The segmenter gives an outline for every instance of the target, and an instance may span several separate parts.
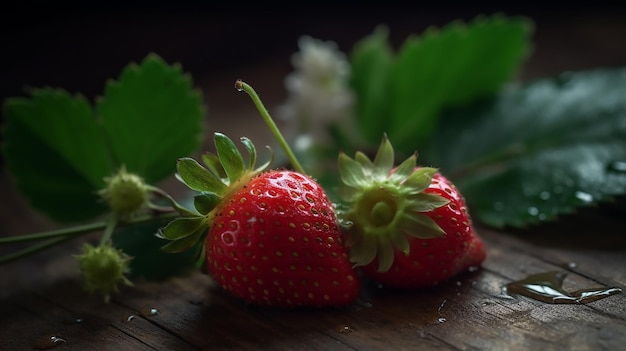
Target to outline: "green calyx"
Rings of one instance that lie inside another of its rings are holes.
[[[348,210],[339,214],[346,225],[345,230],[351,261],[358,266],[366,265],[378,258],[378,270],[382,272],[389,270],[393,262],[395,248],[408,255],[410,251],[409,237],[428,238],[443,236],[444,232],[426,213],[447,204],[448,200],[440,196],[423,192],[428,188],[437,169],[428,167],[417,167],[417,157],[415,153],[395,168],[394,149],[385,134],[373,161],[360,151],[352,158],[341,152],[338,159],[341,182],[340,195],[348,206]]]
[[[186,157],[177,160],[177,178],[191,189],[200,193],[194,197],[194,210],[180,211],[181,216],[171,222],[156,235],[171,242],[161,248],[167,252],[182,252],[194,246],[199,242],[203,242],[218,205],[246,184],[251,179],[268,168],[273,160],[273,153],[269,161],[256,168],[256,148],[248,138],[242,137],[241,141],[249,155],[247,164],[232,140],[222,133],[214,133],[215,153],[208,152],[202,155],[202,164],[192,158]]]

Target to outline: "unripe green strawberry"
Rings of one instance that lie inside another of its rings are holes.
[[[83,278],[85,289],[90,292],[103,294],[107,301],[111,293],[116,292],[120,283],[127,285],[132,285],[125,275],[129,273],[129,264],[132,258],[126,254],[121,250],[114,248],[110,242],[108,242],[97,247],[87,244],[83,245],[83,253],[77,256],[81,273]]]
[[[134,215],[138,213],[148,205],[149,201],[149,187],[139,175],[127,172],[126,167],[121,167],[119,171],[113,176],[105,178],[106,187],[98,192],[108,204],[113,212],[117,215],[122,218]]]
[[[360,152],[353,159],[343,154],[338,158],[343,185],[342,194],[349,208],[341,217],[351,224],[346,233],[351,259],[369,277],[388,286],[410,288],[416,288],[434,285],[452,277],[471,267],[481,265],[486,255],[484,244],[475,232],[463,198],[454,185],[434,168],[416,166],[416,155],[412,156],[394,168],[394,152],[389,140],[385,137],[373,161]]]

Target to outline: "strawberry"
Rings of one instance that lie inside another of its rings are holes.
[[[360,283],[343,245],[334,207],[320,185],[306,174],[288,170],[266,170],[269,163],[254,170],[256,155],[254,147],[246,138],[241,139],[251,155],[249,165],[245,168],[243,160],[232,141],[222,134],[215,133],[216,154],[205,154],[204,159],[208,169],[189,158],[179,159],[178,167],[180,178],[191,188],[202,193],[195,198],[196,214],[190,213],[171,222],[161,233],[161,237],[174,240],[163,249],[174,252],[193,247],[199,240],[203,244],[206,255],[206,266],[210,274],[224,289],[248,302],[279,307],[312,306],[318,307],[346,305],[356,300],[360,291]]]
[[[341,195],[348,209],[340,214],[341,219],[348,224],[346,232],[346,243],[350,250],[350,258],[368,277],[387,286],[405,288],[417,288],[435,285],[473,267],[480,266],[486,257],[484,243],[474,230],[464,199],[455,186],[434,168],[416,166],[417,155],[413,155],[394,168],[394,153],[392,145],[385,135],[373,161],[362,153],[357,152],[354,159],[341,152],[339,159],[339,168],[342,181]]]
[[[271,305],[293,306],[298,305],[343,305],[351,302],[357,297],[359,290],[358,280],[342,244],[334,209],[321,186],[310,178],[297,172],[276,170],[262,173],[251,180],[217,208],[216,216],[207,239],[207,253],[208,269],[225,289],[245,299]]]

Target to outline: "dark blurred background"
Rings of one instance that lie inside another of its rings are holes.
[[[419,33],[429,26],[441,26],[455,19],[469,20],[480,14],[504,13],[508,15],[523,15],[531,18],[536,22],[535,50],[523,75],[528,78],[570,69],[582,69],[600,65],[621,65],[626,63],[624,36],[626,32],[626,12],[619,5],[595,1],[577,2],[445,2],[429,3],[411,2],[410,6],[385,1],[378,6],[358,4],[353,6],[298,3],[299,7],[287,4],[281,8],[269,6],[249,5],[228,6],[206,2],[191,2],[131,3],[91,2],[88,7],[77,5],[44,5],[24,3],[1,10],[0,96],[4,98],[22,94],[26,86],[47,86],[62,87],[72,92],[80,92],[91,98],[101,93],[106,79],[117,77],[124,66],[131,61],[140,61],[148,52],[155,52],[170,62],[180,62],[184,70],[191,73],[197,86],[203,88],[223,72],[235,70],[240,67],[270,64],[286,72],[290,70],[289,56],[297,49],[297,38],[304,34],[337,42],[342,50],[348,52],[355,41],[370,33],[377,24],[387,24],[394,43],[400,43],[409,33]],[[282,87],[282,75],[264,83],[273,89]]]
[[[107,80],[117,78],[127,63],[140,61],[150,52],[156,53],[170,63],[178,62],[191,75],[195,86],[203,91],[207,107],[209,128],[240,134],[242,119],[260,121],[250,101],[234,91],[233,84],[238,77],[252,84],[270,109],[285,99],[284,78],[292,69],[290,57],[298,49],[297,40],[302,34],[336,42],[342,51],[349,53],[354,43],[372,32],[377,25],[384,24],[389,28],[392,42],[397,47],[411,33],[419,34],[430,26],[442,26],[456,19],[468,21],[481,14],[488,15],[499,12],[511,16],[526,16],[534,21],[533,50],[519,75],[520,79],[527,80],[556,74],[563,71],[626,65],[626,10],[620,4],[606,1],[532,2],[414,2],[401,4],[391,1],[376,4],[330,5],[322,2],[286,4],[282,6],[203,2],[91,2],[87,5],[58,2],[44,4],[24,2],[6,4],[0,12],[0,99],[24,95],[28,87],[60,87],[72,93],[81,93],[92,101],[102,93]],[[260,132],[261,143],[270,135]],[[4,172],[4,163],[0,155],[0,171]]]

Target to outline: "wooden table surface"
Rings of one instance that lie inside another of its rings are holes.
[[[502,287],[533,274],[557,271],[567,273],[563,287],[567,291],[599,287],[626,288],[626,242],[624,212],[622,208],[586,209],[555,222],[520,230],[477,227],[487,246],[487,258],[482,267],[454,278],[435,288],[416,291],[389,290],[367,282],[359,302],[345,308],[312,310],[284,310],[246,305],[225,293],[206,275],[196,271],[160,282],[136,281],[134,287],[125,287],[108,303],[82,292],[75,262],[71,256],[82,243],[78,239],[43,253],[0,267],[0,350],[30,350],[43,339],[59,338],[57,350],[458,350],[623,350],[626,343],[626,292],[585,304],[552,304],[513,294],[503,294]],[[565,70],[626,63],[626,49],[617,38],[623,38],[626,28],[620,16],[606,14],[602,18],[581,16],[538,23],[535,52],[522,74],[530,78]],[[274,106],[284,98],[282,79],[290,70],[285,48],[254,63],[234,64],[227,69],[200,73],[196,80],[204,91],[213,119],[206,123],[210,131],[219,130],[231,135],[247,134],[259,145],[271,140],[250,102],[234,90],[232,84],[236,78],[243,78],[254,85],[269,106]],[[28,204],[13,188],[3,167],[0,177],[0,227],[3,235],[16,235],[59,227],[29,208]],[[173,180],[163,186],[175,192],[181,189]]]
[[[463,350],[471,349],[514,350],[621,350],[626,342],[626,294],[619,294],[586,304],[549,304],[524,297],[502,295],[502,287],[529,274],[557,271],[568,272],[563,286],[566,291],[609,286],[626,288],[626,241],[620,228],[624,222],[616,220],[611,228],[603,226],[585,239],[572,238],[573,225],[563,232],[561,227],[519,234],[481,229],[481,234],[487,244],[488,257],[481,269],[461,275],[436,288],[419,291],[391,291],[368,283],[359,302],[345,308],[314,310],[284,310],[246,305],[226,294],[206,275],[196,272],[161,282],[138,282],[134,288],[125,288],[107,304],[99,297],[86,297],[75,277],[59,279],[50,284],[39,285],[4,298],[0,307],[0,338],[3,350],[26,350],[41,337],[57,336],[67,341],[58,350],[241,350],[260,349],[283,350]]]

